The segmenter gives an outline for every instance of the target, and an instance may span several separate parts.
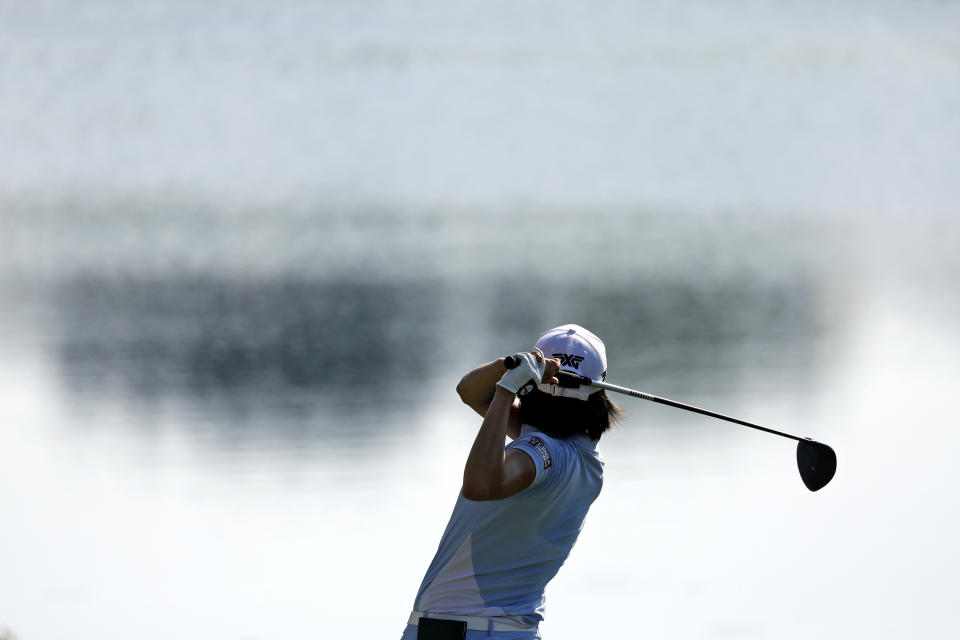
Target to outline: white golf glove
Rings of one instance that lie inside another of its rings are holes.
[[[526,395],[540,384],[546,366],[545,359],[541,357],[539,362],[534,354],[527,352],[514,354],[514,358],[520,361],[515,368],[507,370],[498,383],[499,386],[520,396]]]

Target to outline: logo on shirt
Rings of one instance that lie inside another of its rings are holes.
[[[544,441],[538,437],[534,436],[530,438],[529,443],[539,454],[543,461],[544,470],[548,469],[552,464],[552,459]]]
[[[559,359],[561,367],[568,366],[572,367],[575,369],[579,369],[579,365],[584,359],[584,357],[569,354],[557,353],[553,353],[552,357]]]

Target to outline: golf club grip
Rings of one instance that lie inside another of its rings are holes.
[[[589,377],[582,376],[566,371],[559,371],[556,375],[559,381],[559,386],[570,388],[577,388],[584,385],[591,386],[593,381]],[[508,369],[514,369],[519,365],[520,360],[514,356],[508,356],[504,358],[504,366]]]

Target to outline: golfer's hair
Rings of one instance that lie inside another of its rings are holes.
[[[575,435],[585,435],[592,440],[599,440],[602,434],[622,419],[623,410],[610,401],[603,390],[593,394],[585,401],[575,398],[553,396],[536,389],[520,398],[519,416],[522,423],[530,425],[553,437],[566,438]]]

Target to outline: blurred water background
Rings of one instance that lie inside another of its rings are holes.
[[[567,565],[549,588],[544,638],[954,638],[958,624],[958,431],[952,403],[960,390],[957,180],[960,150],[960,5],[953,2],[394,2],[0,1],[0,624],[23,640],[206,638],[397,638],[447,519],[478,420],[455,396],[455,383],[473,365],[525,347],[549,326],[578,321],[605,338],[610,356],[609,380],[829,442],[839,454],[839,471],[829,487],[810,495],[797,475],[791,441],[626,398],[629,420],[602,440],[608,480]]]

